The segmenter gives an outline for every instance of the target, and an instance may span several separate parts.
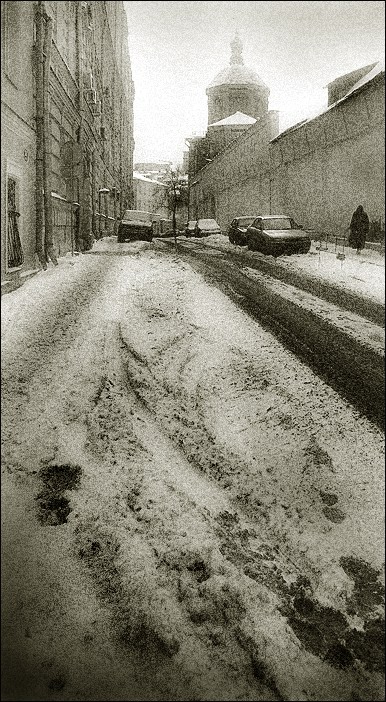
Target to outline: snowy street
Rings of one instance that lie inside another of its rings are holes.
[[[384,435],[221,291],[197,273],[178,251],[159,243],[126,243],[121,257],[112,243],[96,242],[96,254],[61,258],[58,267],[42,272],[2,299],[2,433],[3,687],[5,700],[380,700],[383,694],[384,500]],[[384,343],[367,320],[354,331],[378,352]],[[318,313],[339,326],[339,313],[321,302]],[[348,335],[356,317],[343,319]],[[315,304],[303,293],[301,305]]]

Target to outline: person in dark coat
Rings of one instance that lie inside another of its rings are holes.
[[[350,226],[349,245],[357,250],[357,255],[364,248],[367,235],[369,231],[369,220],[368,216],[364,210],[362,205],[359,205],[352,216]]]

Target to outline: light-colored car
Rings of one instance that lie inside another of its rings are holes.
[[[194,236],[194,231],[197,221],[198,220],[191,220],[187,222],[185,229],[185,236],[188,237]]]
[[[120,223],[119,223],[117,235],[117,242],[121,243],[127,241],[143,240],[152,242],[153,236],[153,213],[135,210],[126,210]]]
[[[269,255],[278,256],[283,254],[308,253],[311,246],[311,239],[308,233],[291,218],[285,215],[269,215],[257,217],[252,224],[247,228],[246,237],[248,249]]]
[[[215,234],[221,234],[221,230],[218,224],[215,219],[198,219],[194,231],[194,237],[204,237],[209,236]]]

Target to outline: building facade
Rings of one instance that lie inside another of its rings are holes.
[[[231,53],[229,66],[217,74],[206,90],[208,98],[208,125],[206,133],[203,137],[194,136],[186,139],[189,146],[188,172],[191,182],[197,172],[204,167],[254,124],[261,121],[265,122],[268,111],[269,89],[256,72],[244,65],[242,53],[243,47],[240,39],[237,33],[231,44]]]
[[[128,35],[126,14],[122,2],[7,2],[2,2],[2,285],[6,289],[22,277],[71,250],[81,251],[90,248],[94,239],[114,230],[115,223],[124,209],[133,206],[133,107],[134,93],[127,39]]]
[[[237,112],[241,112],[254,118],[258,119],[266,114],[268,110],[269,89],[257,73],[244,65],[242,53],[243,46],[237,32],[231,44],[231,54],[229,66],[217,74],[206,90],[208,98],[208,125],[218,122]]]
[[[191,141],[189,169],[190,217],[215,217],[223,230],[227,229],[232,219],[237,216],[282,213],[290,216],[307,228],[315,231],[315,237],[345,236],[352,214],[359,203],[363,205],[369,216],[371,222],[385,221],[384,186],[384,69],[378,64],[372,64],[338,78],[328,86],[329,104],[318,116],[300,123],[279,134],[277,112],[267,111],[234,140],[227,144],[224,137],[224,148],[212,158],[203,156],[209,153],[208,131],[204,140],[196,139]]]
[[[149,178],[134,170],[133,178],[134,196],[134,209],[144,211],[151,212],[158,215],[163,218],[169,218],[168,195],[168,189],[167,185],[154,179]]]

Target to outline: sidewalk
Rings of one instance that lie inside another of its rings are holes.
[[[344,249],[340,246],[335,247],[335,243],[329,243],[327,250],[319,249],[319,242],[312,242],[310,254],[303,258],[299,256],[291,257],[283,257],[281,261],[283,265],[290,266],[319,277],[324,280],[358,295],[370,298],[382,304],[385,304],[385,256],[371,249],[365,249],[358,255],[354,249],[346,247]],[[339,258],[343,254],[345,258]]]
[[[232,252],[238,251],[245,265],[248,259],[252,261],[257,257],[268,268],[285,270],[297,274],[303,274],[311,278],[343,290],[348,293],[368,299],[380,305],[385,305],[385,256],[371,249],[364,249],[358,256],[355,250],[347,247],[335,246],[335,242],[329,242],[326,250],[323,243],[320,250],[318,241],[312,241],[310,253],[287,256],[281,256],[276,259],[272,257],[250,251],[245,247],[239,247],[230,243],[228,237],[223,235],[214,235],[200,240],[200,244],[209,246]],[[336,257],[344,252],[344,258]]]

